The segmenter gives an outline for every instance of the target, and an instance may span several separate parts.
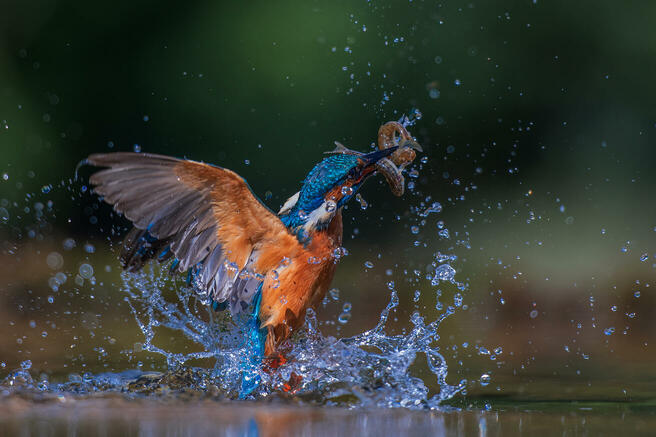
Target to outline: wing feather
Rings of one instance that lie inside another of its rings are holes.
[[[256,198],[243,178],[229,170],[198,162],[151,154],[121,152],[117,153],[90,155],[87,161],[92,165],[105,168],[93,174],[89,179],[96,193],[132,222],[135,228],[127,235],[121,259],[126,270],[139,270],[150,258],[165,259],[174,256],[179,262],[177,269],[182,272],[192,268],[200,267],[194,283],[218,302],[229,301],[233,311],[241,311],[242,302],[249,303],[263,277],[272,266],[281,251],[301,248],[300,244],[279,219]],[[259,260],[258,254],[267,252],[267,261]]]

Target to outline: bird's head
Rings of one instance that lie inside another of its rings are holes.
[[[301,190],[289,199],[283,206],[279,213],[281,219],[286,226],[299,232],[307,234],[310,230],[324,229],[343,205],[354,196],[368,177],[374,174],[378,161],[392,154],[397,148],[397,146],[364,154],[339,153],[331,155],[324,159],[311,170],[304,181]]]

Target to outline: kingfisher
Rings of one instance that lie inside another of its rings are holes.
[[[366,180],[376,173],[383,174],[395,196],[404,193],[403,170],[422,149],[408,131],[407,118],[382,124],[378,133],[378,149],[368,153],[351,150],[340,143],[306,175],[299,191],[290,197],[276,214],[257,198],[245,180],[233,171],[206,163],[154,154],[125,152],[92,154],[83,162],[104,168],[92,174],[89,181],[97,195],[132,222],[133,226],[124,239],[119,257],[124,270],[136,272],[151,260],[170,263],[170,271],[186,274],[188,283],[198,291],[216,311],[230,309],[233,319],[245,313],[251,327],[245,331],[251,360],[244,364],[242,394],[249,394],[258,385],[257,366],[275,368],[285,363],[282,344],[304,324],[306,311],[321,302],[333,278],[337,263],[342,254],[342,211],[345,204],[355,196]]]

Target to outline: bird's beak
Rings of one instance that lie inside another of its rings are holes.
[[[386,157],[390,155],[398,149],[398,145],[397,146],[391,147],[381,150],[377,150],[360,156],[359,158],[365,167],[376,164],[379,160]]]

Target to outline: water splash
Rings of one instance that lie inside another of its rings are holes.
[[[261,371],[262,384],[254,393],[256,398],[269,396],[280,392],[293,377],[300,377],[300,384],[294,389],[297,396],[309,398],[320,403],[346,403],[362,406],[421,408],[437,408],[441,402],[464,390],[467,380],[451,386],[446,380],[448,367],[435,342],[439,340],[438,327],[454,311],[446,311],[429,323],[416,311],[411,316],[412,329],[410,333],[393,335],[386,332],[389,315],[399,306],[398,292],[392,288],[389,301],[375,327],[352,337],[338,339],[321,334],[316,314],[312,310],[308,311],[305,329],[297,335],[287,356],[289,362],[273,374]],[[233,321],[227,313],[217,313],[209,309],[208,301],[188,287],[177,287],[164,271],[154,268],[139,274],[123,274],[126,299],[145,338],[142,349],[165,357],[170,369],[178,369],[184,364],[197,359],[211,358],[217,361],[211,374],[215,384],[232,396],[237,394],[241,375],[241,364],[245,358],[243,323]],[[177,330],[203,350],[193,352],[174,353],[156,345],[159,328],[167,328]],[[410,368],[421,356],[425,355],[427,366],[434,378],[439,391],[432,395],[423,380],[411,375]],[[346,302],[338,320],[342,323],[345,314],[350,314],[350,304]],[[453,282],[454,269],[450,277],[440,276],[441,280]],[[340,299],[335,293],[331,293],[332,299]]]
[[[162,270],[151,268],[137,274],[122,273],[123,287],[126,294],[125,298],[145,339],[141,347],[144,351],[156,353],[165,356],[169,369],[176,369],[192,360],[211,358],[216,360],[215,371],[223,375],[225,383],[220,386],[226,390],[233,390],[237,388],[240,376],[240,364],[246,358],[244,344],[245,333],[239,329],[238,324],[231,320],[227,312],[215,312],[210,309],[210,302],[207,296],[200,295],[190,287],[179,287],[169,275]],[[154,344],[158,328],[168,328],[184,335],[187,339],[200,346],[203,350],[184,353],[174,353]],[[173,295],[167,298],[166,294],[173,289]]]
[[[20,369],[10,373],[0,384],[0,394],[5,396],[18,392],[40,393],[45,396],[67,396],[94,393],[127,392],[145,395],[170,395],[174,393],[195,393],[196,397],[237,398],[241,381],[243,360],[248,358],[248,349],[244,347],[245,334],[239,327],[243,321],[233,321],[227,311],[218,313],[210,309],[209,302],[189,287],[181,286],[163,269],[152,266],[139,273],[122,275],[125,298],[144,337],[143,343],[136,344],[131,354],[148,352],[166,357],[168,371],[164,373],[133,370],[118,373],[86,374],[70,374],[67,382],[51,383],[45,373],[37,377],[30,374],[31,362],[23,362]],[[289,398],[289,380],[301,381],[293,390],[294,398],[304,403],[367,407],[400,407],[416,409],[438,409],[442,402],[465,390],[466,379],[453,386],[447,382],[448,365],[437,347],[439,325],[453,312],[447,310],[428,323],[416,310],[410,317],[411,331],[404,334],[389,334],[387,325],[390,316],[399,306],[398,292],[392,286],[389,302],[381,313],[378,323],[371,329],[351,337],[339,339],[321,334],[315,311],[308,310],[305,329],[297,333],[287,356],[289,362],[273,373],[260,370],[261,383],[252,396],[255,400],[270,397]],[[157,345],[162,328],[179,332],[198,347],[197,351],[173,352]],[[410,367],[423,356],[436,383],[427,385],[424,380],[411,374]],[[189,366],[193,361],[208,358],[216,361],[212,370]],[[329,294],[332,301],[340,300],[336,291]],[[350,303],[343,303],[343,309],[350,314]],[[429,386],[439,387],[433,394]]]

